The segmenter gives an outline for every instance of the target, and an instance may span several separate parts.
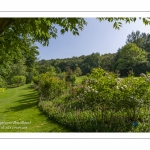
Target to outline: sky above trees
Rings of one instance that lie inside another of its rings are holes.
[[[120,47],[124,46],[127,38],[128,33],[130,35],[132,31],[136,31],[138,30],[141,32],[149,33],[150,31],[150,26],[145,26],[141,20],[137,20],[135,23],[131,22],[130,24],[123,23],[123,27],[119,30],[115,30],[113,27],[113,23],[112,23],[105,21],[99,22],[96,18],[92,17],[94,18],[85,18],[86,22],[87,21],[88,25],[84,27],[84,30],[79,32],[81,34],[78,36],[74,36],[69,32],[62,35],[59,33],[57,38],[55,39],[51,39],[48,47],[44,47],[40,44],[38,43],[40,55],[37,57],[41,60],[42,59],[50,60],[48,59],[66,58],[75,56],[88,55],[94,52],[99,52],[100,54],[111,53],[115,53]]]

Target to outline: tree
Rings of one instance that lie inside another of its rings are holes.
[[[133,32],[127,36],[126,44],[130,43],[134,43],[140,48],[144,49],[144,46],[147,40],[147,36],[149,36],[145,33],[139,33],[141,32],[137,30],[136,32]]]
[[[63,34],[66,32],[70,31],[75,35],[79,35],[79,30],[83,30],[84,26],[88,24],[87,23],[84,19],[85,18],[0,18],[0,49],[6,47],[8,47],[12,49],[15,48],[21,44],[24,48],[24,44],[23,39],[27,39],[34,42],[38,41],[39,42],[45,46],[49,44],[49,39],[58,37],[57,36],[57,30],[56,25],[60,26],[61,28],[60,32]],[[96,18],[100,21],[103,21],[114,22],[113,27],[116,29],[120,29],[121,26],[123,21],[127,23],[134,22],[135,22],[137,18],[133,17],[127,18],[120,18],[112,17],[110,18]],[[150,18],[141,18],[143,22],[146,26],[150,24],[149,19]]]
[[[84,60],[83,59],[83,64],[81,66],[83,74],[90,73],[94,67],[95,68],[96,68],[100,66],[100,54],[98,53],[93,53],[90,55],[86,56]]]
[[[19,44],[18,40],[23,38],[24,39],[26,38],[31,40],[34,42],[38,41],[39,42],[45,46],[49,44],[49,39],[58,37],[57,36],[57,29],[55,26],[57,25],[61,27],[61,33],[63,34],[66,32],[70,31],[74,34],[72,35],[79,35],[79,30],[83,30],[83,26],[87,24],[85,20],[82,18],[0,18],[0,41],[3,46],[5,46],[11,43],[14,43]]]
[[[97,18],[100,22],[103,21],[113,22],[113,26],[114,28],[119,30],[122,26],[122,22],[128,23],[133,22],[134,22],[138,19],[135,17],[108,17],[110,18],[106,17],[102,17],[104,18]],[[144,18],[139,17],[139,19],[141,19],[145,25],[150,25],[150,17]]]
[[[78,76],[82,75],[82,71],[81,71],[80,67],[77,67],[75,71],[75,74]]]
[[[34,36],[38,37],[36,33],[36,32],[38,33],[42,31],[44,32],[47,31],[53,28],[51,28],[53,24],[57,24],[62,27],[63,27],[61,31],[63,33],[69,30],[68,29],[73,32],[73,34],[77,35],[79,34],[78,32],[78,28],[80,29],[82,30],[83,29],[83,25],[85,25],[87,24],[83,18],[0,18],[0,35],[13,25],[13,29],[14,28],[18,29],[16,31],[20,33],[25,33],[30,32],[26,30],[27,29],[28,29],[32,32]],[[135,17],[102,17],[100,18],[96,18],[100,21],[102,21],[106,20],[109,22],[114,22],[113,27],[116,29],[120,29],[121,26],[122,28],[122,22],[119,21],[123,21],[127,23],[134,22],[138,19]],[[142,18],[140,17],[145,25],[149,25],[150,24],[149,19],[150,19],[149,17],[145,18]],[[25,31],[21,30],[24,29],[21,27],[25,27]],[[77,28],[76,24],[79,27]],[[27,24],[28,26],[28,27],[26,26]],[[55,28],[54,28],[52,29],[57,29]],[[30,25],[30,29],[29,27]],[[56,36],[55,34],[54,36]],[[40,29],[42,30],[39,30]]]
[[[44,47],[49,45],[49,39],[58,37],[57,36],[58,28],[57,29],[56,25],[61,27],[60,31],[63,35],[66,32],[70,31],[75,35],[79,35],[79,30],[83,30],[84,25],[87,25],[86,21],[82,18],[0,18],[0,54],[1,54],[0,58],[0,62],[5,61],[5,64],[8,60],[12,59],[12,60],[16,59],[17,60],[28,53],[30,48],[34,52],[34,48],[29,47],[36,42],[37,42],[41,43]],[[29,55],[27,62],[31,58]]]
[[[134,70],[132,71],[138,70],[135,68],[141,64],[147,64],[148,60],[147,62],[147,53],[138,47],[137,46],[136,44],[132,43],[128,44],[127,44],[121,49],[117,52],[116,57],[115,70],[119,70],[122,76],[127,76],[129,71]],[[143,73],[142,72],[138,72],[138,74],[139,76],[139,73]],[[146,68],[143,70],[146,71]],[[137,76],[137,71],[136,74]]]
[[[133,32],[127,36],[126,44],[127,42],[127,44],[130,43],[134,43],[140,48],[148,53],[147,56],[147,62],[148,60],[147,64],[146,62],[144,63],[142,62],[135,66],[134,69],[137,74],[141,73],[140,72],[140,71],[145,72],[145,68],[147,71],[150,71],[150,66],[149,68],[150,60],[150,34],[142,33],[139,32],[141,31],[135,31],[137,32]]]
[[[105,54],[100,56],[100,67],[107,71],[113,71],[113,67],[115,62],[114,61],[115,55],[117,54],[113,53],[115,54],[112,54],[108,53],[110,54]]]
[[[65,79],[67,82],[71,82],[72,84],[72,86],[75,82],[76,78],[76,76],[73,72],[68,66],[66,69],[66,75]]]

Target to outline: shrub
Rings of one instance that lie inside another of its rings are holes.
[[[32,82],[33,78],[33,72],[27,72],[26,78],[26,82],[27,84]]]
[[[39,83],[39,89],[41,96],[47,99],[47,100],[51,100],[54,99],[59,96],[63,94],[65,89],[65,82],[64,80],[60,80],[58,77],[54,77],[50,75],[47,73],[41,75],[39,80],[41,81],[38,81],[38,77],[37,76],[37,80]]]
[[[6,87],[6,83],[5,80],[0,77],[0,88],[5,88]]]
[[[26,82],[26,77],[24,76],[15,76],[11,79],[11,83],[18,86],[24,85]]]
[[[6,91],[6,89],[4,88],[0,88],[0,93],[2,93]]]
[[[34,76],[33,79],[34,84],[37,85],[39,84],[40,80],[40,75],[36,76]]]
[[[65,76],[65,72],[64,72],[57,74],[57,77],[62,80],[65,80],[66,74]]]
[[[93,78],[97,79],[101,77],[106,75],[107,73],[101,68],[95,68],[95,70],[94,68],[89,76]]]

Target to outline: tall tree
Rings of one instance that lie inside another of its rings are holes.
[[[113,71],[113,67],[115,62],[115,58],[114,60],[116,54],[114,53],[115,54],[108,53],[110,54],[105,54],[100,56],[100,67],[104,69],[105,70],[109,71]]]
[[[147,53],[138,47],[137,46],[136,44],[132,43],[128,44],[126,44],[123,48],[118,51],[116,57],[115,69],[120,71],[121,75],[123,76],[127,76],[129,71],[132,70],[134,71],[137,70],[136,67],[137,66],[139,66],[141,64],[147,64],[148,60],[147,62]],[[147,68],[143,68],[144,70],[143,74],[144,72],[145,74],[146,69]],[[142,72],[138,72],[138,74],[139,76],[139,73],[143,73]],[[137,73],[136,71],[136,76],[137,74]],[[141,69],[140,71],[142,71]]]
[[[145,33],[139,33],[141,32],[137,30],[136,32],[133,31],[132,33],[127,36],[126,44],[130,43],[134,43],[140,48],[144,49],[144,46],[147,40],[147,36],[149,36]]]
[[[86,56],[84,60],[83,59],[83,63],[81,67],[82,69],[83,74],[90,73],[94,67],[95,68],[96,68],[100,66],[100,54],[98,53],[93,53],[90,55]]]

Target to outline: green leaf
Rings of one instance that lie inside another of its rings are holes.
[[[65,33],[65,29],[61,29],[61,34],[64,34]]]

